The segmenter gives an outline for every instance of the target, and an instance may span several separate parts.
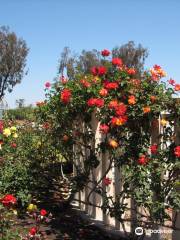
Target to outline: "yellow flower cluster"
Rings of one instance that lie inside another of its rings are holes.
[[[33,212],[37,210],[37,205],[30,203],[32,204],[29,204],[27,208],[28,212]]]
[[[17,130],[15,126],[10,127],[6,128],[3,130],[3,135],[6,137],[8,137],[12,135],[13,138],[17,138],[18,136],[18,134],[16,132]]]

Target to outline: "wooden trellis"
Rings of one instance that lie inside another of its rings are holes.
[[[108,225],[122,232],[123,232],[123,227],[121,223],[108,215],[104,214],[100,207],[103,201],[100,195],[94,192],[91,193],[90,199],[91,205],[86,205],[88,195],[90,191],[93,187],[93,179],[94,180],[98,181],[105,173],[107,169],[108,165],[109,157],[107,152],[100,154],[102,155],[98,157],[101,159],[99,166],[91,172],[90,177],[92,182],[88,183],[84,190],[76,194],[76,199],[80,201],[78,201],[78,206],[81,210],[85,211],[88,215],[95,219],[103,222],[106,226]],[[112,167],[106,176],[113,180],[108,187],[108,193],[115,198],[118,193],[120,193],[122,189],[122,181],[121,170],[117,169],[116,167],[112,166]],[[95,147],[101,140],[103,136],[99,133],[99,123],[94,114],[92,118],[92,130],[95,136]],[[159,134],[163,131],[162,127],[159,120],[159,125],[158,125],[152,129],[151,143],[157,143]],[[177,230],[167,234],[166,239],[171,240],[180,240],[180,231]],[[175,140],[176,144],[180,144],[180,130],[177,126],[177,123],[175,119],[174,123],[174,127],[176,135],[176,139]],[[132,210],[126,213],[127,217],[136,220],[135,214]],[[130,233],[133,229],[133,225],[127,222],[126,225],[126,230]],[[176,222],[176,227],[180,229],[180,214],[178,214]],[[128,203],[130,209],[134,203],[129,198]],[[103,183],[100,183],[101,187],[104,188]],[[143,213],[143,208],[138,210]],[[172,212],[172,218],[176,214]],[[156,240],[156,237],[150,239]],[[83,126],[80,127],[83,128]],[[166,117],[168,116],[163,116]]]

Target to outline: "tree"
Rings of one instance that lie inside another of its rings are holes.
[[[16,102],[17,107],[19,108],[23,108],[25,104],[25,99],[17,99]]]
[[[5,27],[1,27],[0,30],[0,99],[2,99],[5,94],[6,90],[10,92],[12,91],[14,86],[19,83],[20,83],[24,75],[24,69],[26,65],[26,58],[28,53],[28,49],[26,43],[23,39],[17,37],[15,33],[9,31],[9,28]]]
[[[95,65],[99,65],[100,63],[100,52],[94,49],[90,51],[82,50],[81,54],[80,55],[76,54],[72,54],[72,52],[68,47],[64,47],[62,54],[61,52],[61,57],[59,67],[59,73],[63,76],[65,71],[69,79],[73,79],[76,73],[80,71],[81,72],[85,73],[89,73],[91,67],[92,67]]]
[[[145,48],[140,44],[137,45],[137,47],[133,41],[129,41],[129,42],[125,44],[120,47],[115,47],[112,51],[113,56],[116,57],[120,57],[123,61],[124,64],[128,67],[132,67],[137,69],[139,73],[143,71],[145,59],[148,57],[148,50]]]

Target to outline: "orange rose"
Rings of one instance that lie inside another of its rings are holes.
[[[151,109],[148,105],[147,107],[143,107],[143,111],[144,113],[148,113],[152,110]]]
[[[157,97],[156,99],[156,96],[152,95],[151,97],[150,95],[150,99],[152,102],[156,101]]]
[[[102,88],[99,92],[100,95],[104,97],[107,96],[108,92],[105,88]]]
[[[116,141],[112,139],[110,139],[109,142],[109,146],[111,146],[113,148],[117,148],[118,146],[118,145],[117,141]]]
[[[136,103],[136,99],[134,95],[131,95],[130,97],[129,95],[128,102],[130,105],[134,105]]]
[[[174,89],[176,90],[174,91],[180,91],[180,84],[176,84]]]
[[[69,136],[65,135],[63,137],[63,141],[67,142],[69,140]]]

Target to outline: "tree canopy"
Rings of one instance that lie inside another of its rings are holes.
[[[26,43],[23,39],[17,37],[15,33],[10,31],[8,27],[1,27],[0,30],[0,99],[2,99],[5,94],[6,90],[10,92],[12,91],[14,86],[19,83],[20,83],[24,75],[25,71],[24,71],[26,64],[26,58],[28,53],[28,49]]]

